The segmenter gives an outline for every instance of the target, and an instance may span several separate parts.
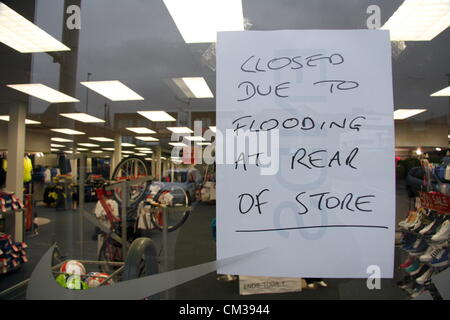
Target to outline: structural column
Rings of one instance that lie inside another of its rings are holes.
[[[153,160],[155,164],[155,168],[154,179],[157,181],[161,181],[161,148],[162,147],[158,146],[154,149]]]
[[[114,150],[111,163],[110,170],[110,176],[111,178],[114,171],[114,170],[119,162],[121,161],[122,153],[121,139],[122,137],[120,133],[115,133],[114,138]]]
[[[11,192],[14,192],[18,199],[23,200],[23,190],[24,186],[23,182],[24,172],[25,133],[26,106],[21,104],[10,107],[10,119],[8,127],[8,157],[7,159],[8,163],[6,185],[6,189]],[[14,240],[19,242],[23,241],[24,237],[23,212],[15,212],[14,235]]]

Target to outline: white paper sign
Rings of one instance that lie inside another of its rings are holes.
[[[218,34],[217,49],[217,244],[218,260],[252,251],[264,249],[237,263],[223,267],[217,272],[224,274],[289,277],[364,278],[371,276],[367,272],[377,265],[383,278],[393,277],[395,201],[393,106],[391,65],[391,50],[388,31],[376,30],[305,30],[301,31],[269,31],[223,32]]]

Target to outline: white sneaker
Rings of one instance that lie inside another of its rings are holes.
[[[433,274],[434,270],[433,268],[429,268],[423,275],[416,279],[416,282],[421,285],[425,284],[431,277]]]
[[[420,256],[419,260],[421,261],[419,262],[429,262],[434,258],[431,255],[434,250],[436,250],[436,246],[434,245],[430,245],[427,249],[424,254]]]
[[[444,241],[448,240],[448,239],[450,235],[450,220],[447,219],[447,220],[443,222],[439,230],[436,234],[432,236],[431,240],[435,242]]]
[[[436,224],[436,220],[433,220],[433,221],[421,230],[420,231],[419,233],[423,235],[424,234],[430,230],[431,230],[432,227]]]

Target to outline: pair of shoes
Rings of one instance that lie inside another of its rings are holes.
[[[409,267],[413,263],[416,259],[410,256],[411,257],[408,257],[401,265],[400,263],[400,268],[403,269],[405,269]]]
[[[448,219],[444,221],[437,232],[431,237],[431,241],[435,242],[444,241],[448,240],[450,235],[450,220]]]
[[[430,263],[434,267],[444,267],[448,265],[448,246],[446,245],[447,246],[440,248],[442,249],[438,251],[434,251],[431,255],[433,258]]]
[[[410,211],[407,218],[399,223],[398,225],[400,228],[407,229],[412,225],[416,223],[419,216],[418,211]]]
[[[431,277],[434,273],[434,269],[432,268],[428,268],[422,275],[416,278],[416,282],[420,285],[423,285],[431,279]]]
[[[427,242],[423,239],[420,238],[416,240],[416,241],[409,251],[411,256],[418,256],[422,254],[426,251],[429,246]]]
[[[426,236],[434,235],[440,226],[440,224],[438,220],[436,219],[430,223],[419,231],[420,234]]]

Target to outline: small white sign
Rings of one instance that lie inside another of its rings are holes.
[[[302,278],[291,278],[269,277],[261,277],[239,276],[239,289],[240,295],[268,294],[276,293],[297,292],[302,290]]]
[[[395,216],[394,131],[390,40],[388,31],[374,30],[293,30],[289,31],[262,31],[222,32],[218,34],[217,49],[217,247],[218,260],[252,251],[264,249],[248,258],[217,270],[222,274],[286,277],[367,278],[367,267],[373,265],[379,266],[383,278],[393,277]]]

